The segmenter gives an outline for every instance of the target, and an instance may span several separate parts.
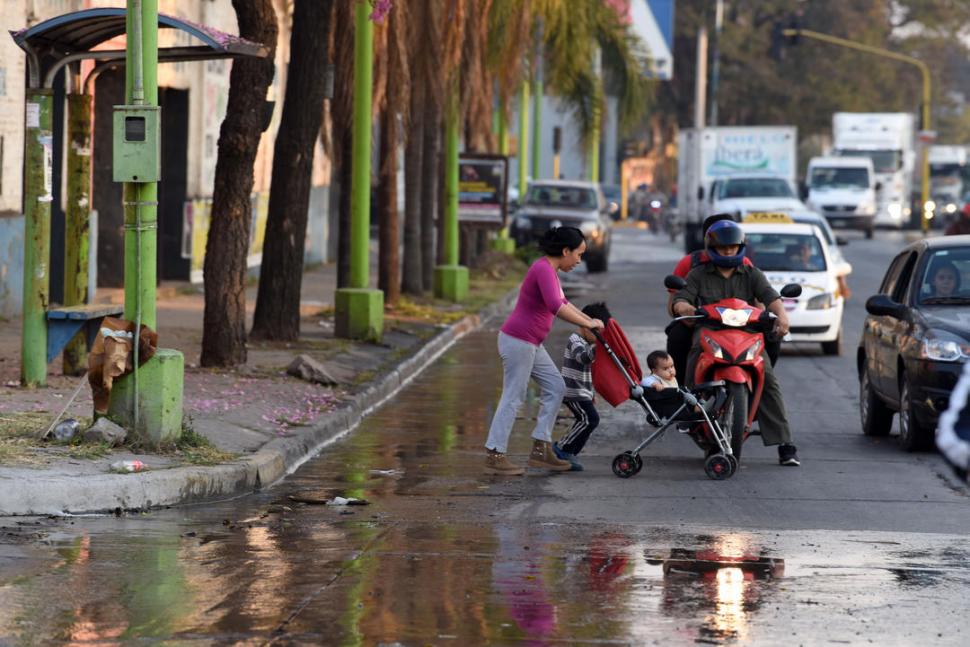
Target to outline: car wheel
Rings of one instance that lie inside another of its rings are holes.
[[[893,413],[878,396],[873,389],[868,374],[868,370],[864,368],[862,374],[860,382],[860,412],[862,428],[864,435],[877,437],[886,436],[891,432]]]
[[[587,270],[591,273],[603,272],[607,270],[608,264],[608,251],[604,251],[603,253],[595,256],[590,256],[586,258],[586,262]]]
[[[842,331],[840,328],[837,338],[834,340],[825,342],[821,342],[822,353],[829,356],[836,356],[841,355],[842,349]]]
[[[917,421],[912,405],[911,390],[905,375],[901,373],[900,378],[901,387],[900,398],[899,425],[900,430],[899,439],[900,447],[908,452],[926,450],[933,447],[935,436],[935,429],[928,429]]]

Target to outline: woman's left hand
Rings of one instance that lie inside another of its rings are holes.
[[[591,319],[591,324],[586,327],[592,330],[601,330],[605,328],[604,323],[599,319]]]

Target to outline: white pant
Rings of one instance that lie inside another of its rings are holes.
[[[490,427],[485,447],[503,453],[507,451],[508,440],[518,411],[523,401],[530,376],[540,385],[540,408],[536,425],[531,437],[551,443],[553,426],[565,392],[565,384],[559,371],[542,345],[536,346],[500,332],[498,338],[498,350],[503,363],[503,392]]]

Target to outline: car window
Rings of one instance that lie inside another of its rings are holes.
[[[725,198],[774,197],[785,197],[790,198],[794,196],[790,186],[785,180],[777,178],[738,178],[726,180],[723,184],[720,197]]]
[[[933,250],[929,255],[919,285],[919,304],[927,305],[967,306],[970,302],[970,247],[966,248],[950,248]]]
[[[596,194],[593,190],[579,187],[566,187],[543,185],[535,185],[529,188],[526,204],[534,206],[550,206],[572,208],[598,208],[598,200]]]
[[[904,252],[897,256],[890,265],[883,279],[878,292],[883,295],[889,296],[892,292],[893,287],[907,257],[910,252]]]
[[[905,260],[898,278],[893,288],[891,297],[895,302],[900,303],[904,302],[917,258],[916,252],[912,252]]]
[[[828,269],[820,240],[815,235],[805,234],[771,233],[760,232],[756,233],[748,232],[746,236],[746,254],[757,267],[763,271],[821,272]]]

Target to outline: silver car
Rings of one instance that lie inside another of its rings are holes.
[[[557,226],[572,226],[581,230],[586,237],[587,249],[584,258],[589,272],[607,271],[610,247],[612,222],[611,216],[618,208],[617,204],[606,200],[597,183],[580,181],[548,180],[531,183],[524,199],[512,222],[511,233],[518,246],[527,245],[539,240],[548,229]]]

